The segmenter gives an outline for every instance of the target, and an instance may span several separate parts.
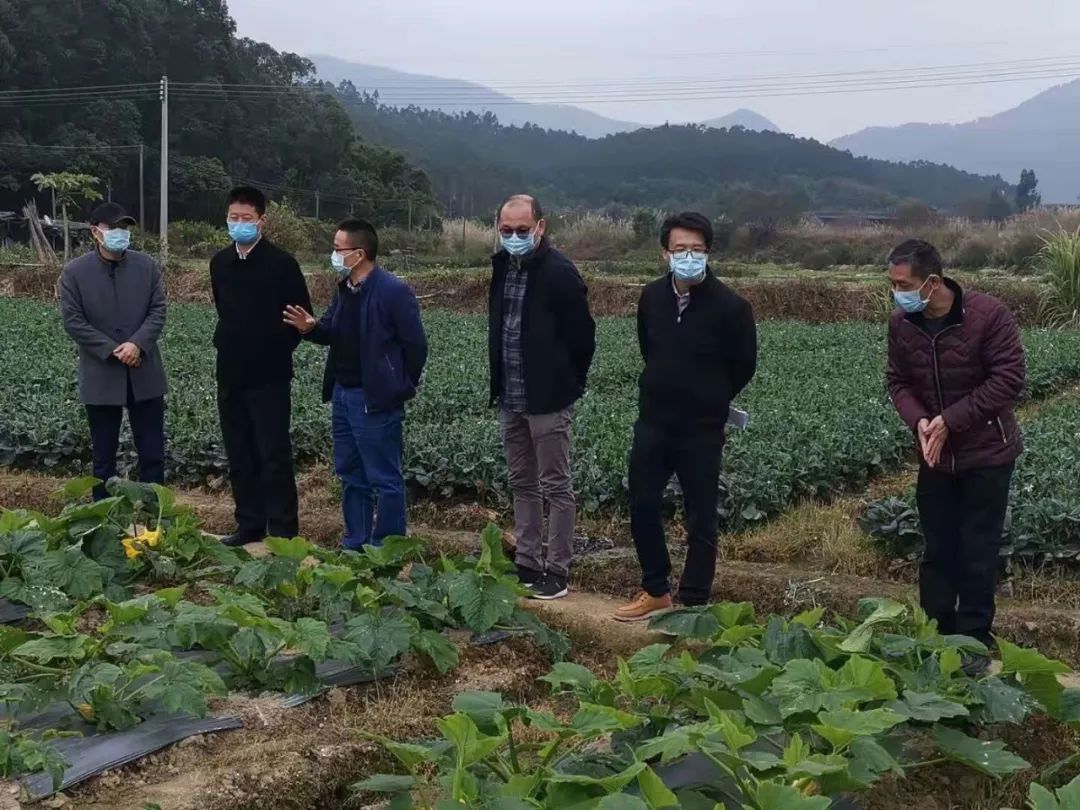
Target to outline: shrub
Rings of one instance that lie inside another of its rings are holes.
[[[1034,232],[1021,232],[1014,236],[1005,243],[999,254],[1000,262],[1003,266],[1015,268],[1022,270],[1029,270],[1034,267],[1037,257],[1045,243],[1043,238]]]
[[[33,250],[29,245],[16,243],[8,246],[0,244],[0,265],[9,264],[37,264],[37,257]]]
[[[960,244],[953,254],[950,264],[956,267],[967,269],[980,269],[990,265],[994,252],[994,247],[992,243],[979,237],[970,237]]]
[[[1043,247],[1036,258],[1036,267],[1046,284],[1040,308],[1040,321],[1049,326],[1060,328],[1080,326],[1080,226],[1073,232],[1062,230],[1045,237]]]
[[[175,255],[193,257],[208,257],[229,244],[228,232],[223,228],[207,222],[187,220],[178,220],[169,223],[168,233],[170,251]]]
[[[308,230],[304,219],[293,210],[287,201],[270,201],[266,213],[266,234],[276,245],[293,254],[312,254]]]
[[[807,254],[802,261],[803,266],[811,270],[823,270],[833,266],[834,262],[833,257],[828,249],[822,248],[818,248]]]
[[[639,208],[634,211],[632,222],[632,228],[637,241],[641,243],[649,242],[658,236],[662,219],[662,212],[645,208]]]

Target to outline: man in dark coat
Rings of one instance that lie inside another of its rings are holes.
[[[1025,360],[1020,334],[1014,317],[1002,303],[989,295],[965,290],[943,274],[940,253],[929,243],[911,239],[897,247],[889,257],[889,274],[897,307],[889,323],[887,387],[896,409],[917,440],[921,464],[916,497],[926,545],[920,571],[921,605],[943,633],[968,635],[991,646],[999,556],[1014,464],[1023,445],[1014,409],[1025,385]],[[964,663],[967,669],[978,673],[988,661],[979,655]]]
[[[573,263],[548,241],[541,207],[533,197],[518,194],[506,201],[499,211],[497,224],[502,248],[494,255],[489,304],[490,403],[499,407],[499,423],[514,502],[516,559],[519,579],[538,599],[555,599],[567,595],[576,519],[570,457],[574,403],[583,395],[595,348],[595,325],[589,310],[586,286]],[[547,549],[545,554],[543,536],[545,498],[549,505]]]
[[[213,339],[217,352],[216,372],[221,430],[228,460],[235,507],[236,531],[222,540],[228,546],[238,546],[262,540],[265,536],[292,537],[298,533],[298,501],[290,430],[293,353],[300,340],[298,333],[282,322],[281,312],[288,306],[312,307],[305,281],[296,259],[264,236],[266,199],[258,189],[238,186],[227,198],[227,227],[233,243],[214,256],[210,263],[211,286],[218,319]]]
[[[631,602],[616,610],[614,619],[626,622],[643,621],[672,609],[671,566],[663,525],[663,494],[673,474],[680,483],[686,517],[688,552],[677,595],[683,606],[703,606],[710,598],[717,557],[719,476],[731,401],[753,379],[757,360],[756,328],[751,305],[716,278],[707,263],[714,236],[711,222],[700,213],[686,212],[667,218],[661,230],[662,255],[670,271],[644,288],[637,311],[639,345],[645,366],[639,381],[639,418],[635,425],[629,467],[631,531],[642,572],[641,590]]]

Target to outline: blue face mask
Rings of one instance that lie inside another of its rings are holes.
[[[533,232],[523,237],[515,233],[508,236],[500,234],[500,240],[503,248],[512,256],[522,256],[531,252],[535,246]]]
[[[669,263],[671,271],[677,279],[687,282],[696,282],[701,280],[705,275],[708,257],[706,253],[691,251],[683,251],[670,254]]]
[[[343,280],[349,276],[353,268],[347,267],[345,263],[345,256],[336,250],[332,252],[330,261],[333,270],[338,275],[339,279]],[[346,255],[357,252],[355,250]]]
[[[112,253],[122,253],[129,248],[131,240],[131,234],[127,229],[121,228],[101,230],[103,241],[102,243],[105,250]]]
[[[258,222],[236,222],[228,221],[227,225],[230,238],[238,244],[243,245],[249,245],[254,243],[258,239],[259,233]]]
[[[907,313],[912,314],[924,311],[928,305],[929,299],[923,300],[921,297],[921,292],[923,288],[929,280],[928,278],[917,290],[907,291],[894,290],[893,295],[896,305]]]

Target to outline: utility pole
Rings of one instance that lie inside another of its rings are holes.
[[[57,214],[56,195],[55,188],[52,188],[51,192],[52,208],[52,220],[55,222],[57,218]]]
[[[168,81],[167,76],[163,74],[160,85],[161,116],[160,173],[160,207],[159,220],[160,260],[163,267],[168,259],[168,197],[169,193],[168,170]]]
[[[320,220],[320,192],[317,188],[314,193],[315,199],[315,217],[316,221]]]
[[[145,219],[145,193],[144,170],[144,146],[141,142],[139,145],[138,163],[139,185],[139,225],[141,230],[145,231],[146,226]]]
[[[411,195],[408,199],[408,231],[412,232],[413,222],[413,201]]]
[[[112,203],[112,188],[111,179],[107,181],[107,202]]]

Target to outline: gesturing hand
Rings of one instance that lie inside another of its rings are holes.
[[[141,350],[137,345],[131,342],[126,342],[121,344],[113,351],[113,355],[121,362],[130,368],[137,367],[141,361]]]
[[[288,305],[283,314],[284,323],[294,328],[302,334],[306,334],[312,330],[316,324],[314,317],[303,308],[295,305]]]

